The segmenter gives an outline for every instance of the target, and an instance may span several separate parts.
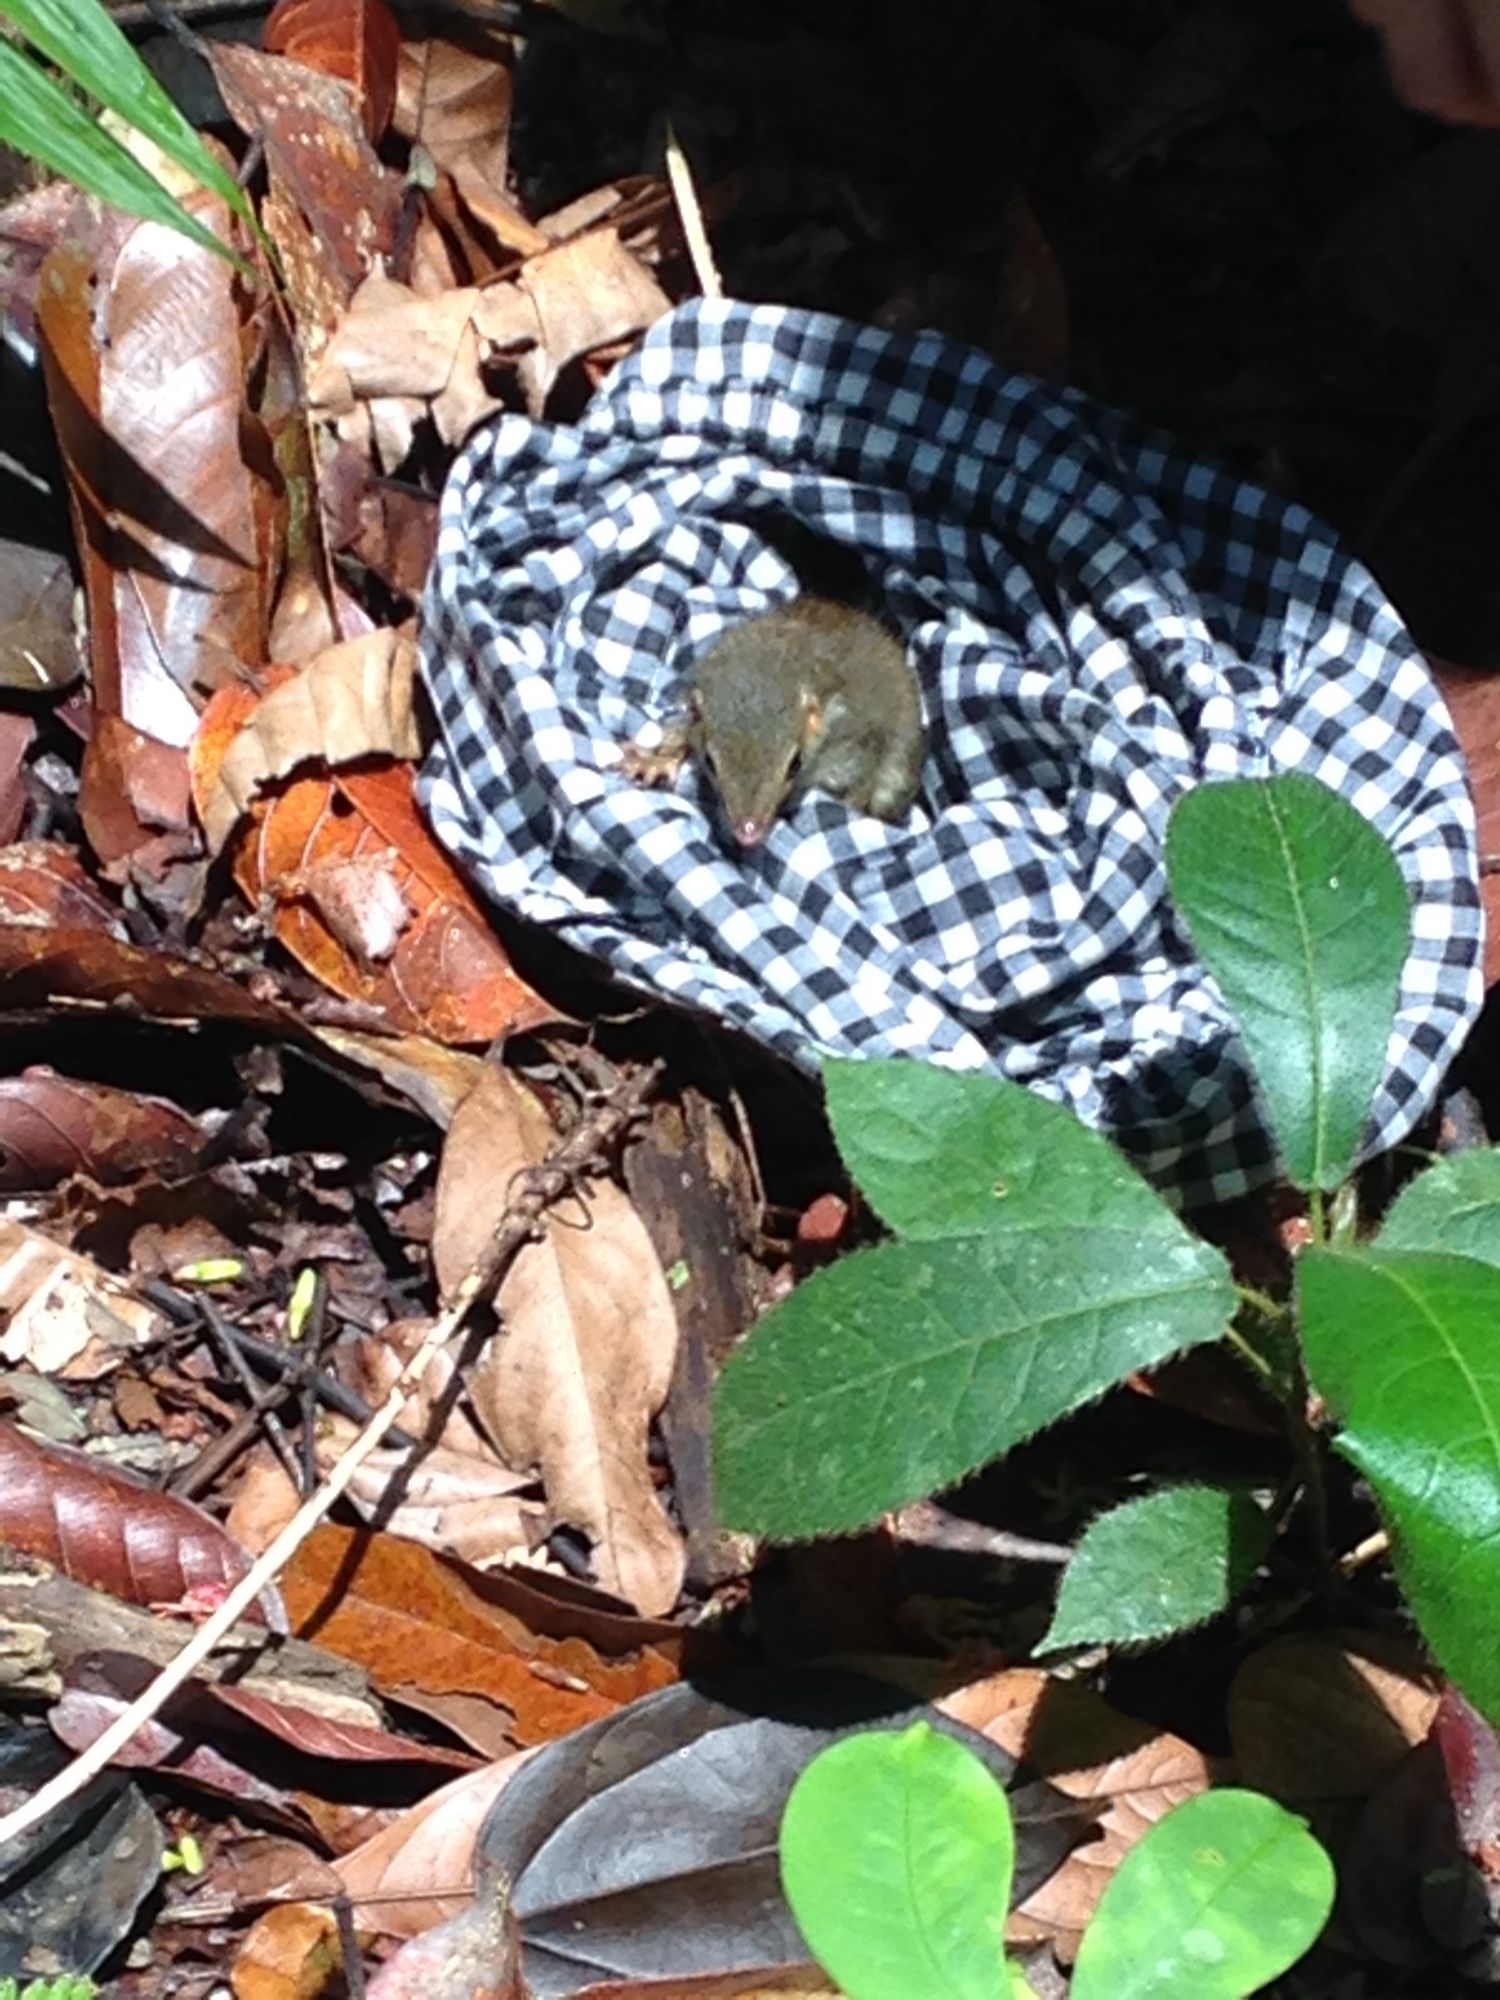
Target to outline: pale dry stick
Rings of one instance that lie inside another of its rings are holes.
[[[707,299],[723,299],[723,283],[715,263],[690,167],[670,120],[666,122],[665,159],[668,180],[682,226],[687,249],[701,293]]]
[[[283,1568],[349,1485],[361,1464],[379,1447],[402,1409],[406,1391],[456,1332],[478,1300],[492,1293],[512,1259],[533,1236],[544,1211],[586,1173],[597,1170],[602,1153],[625,1132],[654,1089],[664,1066],[659,1060],[644,1069],[575,1129],[548,1161],[531,1171],[506,1209],[488,1245],[396,1377],[387,1396],[326,1477],[192,1637],[137,1698],[81,1753],[0,1822],[0,1847],[30,1829],[89,1784],[186,1681]]]

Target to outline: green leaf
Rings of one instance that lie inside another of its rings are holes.
[[[214,191],[248,220],[254,222],[248,199],[223,165],[215,158],[98,0],[0,0],[0,15],[13,21],[29,41],[86,91],[148,137],[202,185]],[[145,213],[124,202],[116,202],[134,213]],[[77,178],[66,168],[57,169]]]
[[[1336,1889],[1333,1867],[1324,1849],[1297,1817],[1255,1792],[1224,1790],[1200,1794],[1167,1813],[1129,1851],[1111,1879],[1081,1943],[1069,2000],[1243,2000],[1292,1966],[1310,1948],[1328,1919]]]
[[[954,2000],[1005,2000],[1012,1986],[1003,1959],[1003,1935],[1014,1866],[1014,1836],[1009,1804],[1002,1786],[967,1747],[920,1721],[903,1732],[866,1732],[834,1744],[808,1764],[790,1794],[781,1828],[781,1877],[789,1904],[815,1957],[851,2000],[909,2000],[928,1995]]]
[[[912,1241],[1064,1225],[1088,1226],[1098,1221],[1176,1238],[1177,1224],[1158,1196],[1109,1142],[1083,1125],[1066,1106],[1055,1104],[1012,1082],[984,1074],[958,1073],[913,1060],[867,1061],[829,1059],[823,1073],[833,1130],[852,1178],[893,1231]]]
[[[1440,1161],[1409,1183],[1392,1206],[1378,1238],[1381,1250],[1428,1250],[1452,1253],[1500,1266],[1500,1149],[1474,1149]]]
[[[1407,895],[1396,861],[1380,833],[1338,795],[1310,778],[1289,773],[1270,780],[1204,784],[1183,796],[1174,808],[1165,845],[1171,890],[1198,954],[1237,1020],[1292,1180],[1302,1188],[1332,1190],[1349,1171],[1383,1068],[1411,926]]]
[[[1500,1600],[1500,1270],[1470,1258],[1385,1248],[1365,1251],[1307,1250],[1298,1264],[1299,1324],[1310,1376],[1342,1427],[1337,1446],[1367,1477],[1393,1531],[1393,1559],[1401,1585],[1429,1644],[1450,1676],[1492,1723],[1500,1723],[1500,1654],[1494,1644],[1494,1607]]]
[[[92,194],[127,212],[172,227],[234,263],[240,263],[228,246],[203,224],[183,210],[152,175],[51,80],[11,44],[0,37],[0,138]]]
[[[888,1509],[940,1490],[1138,1370],[1221,1334],[1234,1305],[1232,1285],[1221,1253],[1192,1236],[1157,1202],[1148,1229],[1036,1227],[1015,1234],[878,1246],[815,1274],[763,1320],[722,1371],[715,1398],[715,1471],[720,1515],[731,1526],[783,1539],[854,1530]]]
[[[1055,1617],[1044,1642],[1046,1650],[1081,1644],[1133,1644],[1159,1639],[1202,1623],[1221,1612],[1248,1581],[1269,1547],[1272,1530],[1266,1516],[1246,1492],[1226,1487],[1191,1484],[1130,1500],[1097,1518],[1083,1535],[1063,1576]]]

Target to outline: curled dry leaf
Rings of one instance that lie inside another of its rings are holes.
[[[1099,1837],[1072,1849],[1058,1870],[1020,1903],[1012,1916],[1010,1934],[1018,1942],[1048,1941],[1068,1960],[1116,1868],[1130,1848],[1166,1811],[1214,1782],[1211,1761],[1185,1741],[1120,1714],[1081,1684],[1059,1681],[1036,1669],[1013,1669],[954,1691],[936,1704],[941,1711],[978,1729],[1072,1798],[1087,1801],[1099,1810]]]
[[[295,780],[277,795],[257,802],[234,850],[234,879],[252,905],[272,904],[276,937],[312,975],[334,991],[375,1010],[396,1029],[454,1043],[485,1043],[557,1016],[513,971],[495,934],[454,867],[429,832],[415,804],[410,767],[391,765]],[[373,875],[385,876],[378,908],[411,915],[392,945],[386,925],[373,940],[384,956],[368,956],[369,937],[344,935],[317,901],[315,890],[342,876],[369,891]],[[253,695],[229,690],[210,703],[193,757],[194,797],[204,802],[213,796],[223,755],[254,708]]]
[[[378,1522],[381,1528],[431,1549],[485,1567],[530,1551],[542,1537],[540,1504],[518,1497],[534,1482],[498,1463],[488,1448],[468,1452],[441,1445],[426,1451],[413,1471],[405,1450],[378,1451],[370,1455],[347,1489],[349,1500],[363,1518]],[[316,1457],[319,1473],[325,1475],[351,1443],[358,1426],[334,1418],[318,1438]]]
[[[195,800],[211,851],[216,854],[268,781],[289,776],[297,767],[314,760],[331,769],[374,755],[412,760],[420,753],[420,740],[413,715],[414,643],[409,635],[381,629],[332,646],[302,670],[282,680],[258,701],[241,693],[205,720],[196,740],[192,759]],[[222,735],[241,714],[244,719],[225,744]]]
[[[509,359],[517,370],[531,412],[538,415],[560,373],[585,355],[634,337],[668,309],[670,301],[650,273],[622,243],[614,228],[602,228],[532,256],[514,279],[422,298],[386,279],[368,281],[351,304],[308,382],[313,407],[337,414],[386,397],[421,398],[430,403],[439,434],[452,443],[502,399],[480,380],[481,365],[492,356]]]
[[[388,128],[395,102],[401,41],[399,24],[382,0],[311,0],[278,0],[266,21],[263,33],[264,48],[349,83],[358,104],[365,133],[373,144]]]
[[[1231,1686],[1227,1713],[1231,1740],[1242,1782],[1293,1806],[1327,1800],[1366,1797],[1408,1750],[1426,1737],[1438,1709],[1439,1694],[1414,1645],[1367,1631],[1291,1634],[1273,1640],[1243,1663]]]
[[[14,1077],[0,1078],[0,1191],[51,1188],[73,1173],[85,1173],[98,1184],[113,1185],[148,1174],[172,1178],[188,1173],[208,1139],[195,1121],[166,1100],[61,1077],[47,1068],[31,1067]]]
[[[461,1913],[470,1900],[478,1834],[505,1785],[535,1752],[515,1752],[442,1786],[336,1863],[337,1871],[364,1927],[397,1937],[416,1938],[436,1924]]]
[[[250,1565],[245,1552],[201,1509],[172,1495],[153,1490],[66,1447],[40,1444],[0,1421],[0,1521],[7,1546],[47,1562],[67,1576],[132,1603],[153,1606],[181,1602],[194,1587],[223,1586],[237,1581]],[[256,1618],[278,1632],[288,1629],[280,1595],[272,1588],[262,1593]]]
[[[0,1339],[0,1358],[12,1365],[27,1363],[41,1375],[87,1380],[104,1373],[129,1352],[162,1336],[163,1318],[134,1295],[126,1284],[86,1257],[67,1251],[48,1237],[17,1222],[0,1219],[0,1310],[6,1321]]]
[[[542,1240],[521,1249],[497,1293],[502,1329],[470,1374],[470,1399],[508,1464],[540,1474],[552,1518],[588,1535],[601,1586],[653,1616],[674,1605],[685,1569],[685,1550],[655,1491],[647,1458],[648,1425],[666,1398],[677,1350],[678,1328],[670,1293],[648,1234],[624,1193],[608,1180],[587,1188],[588,1227],[550,1214]],[[508,1073],[493,1065],[457,1114],[446,1141],[440,1169],[433,1251],[441,1286],[450,1293],[479,1256],[503,1214],[516,1178],[547,1157],[556,1137],[540,1106]]]
[[[227,262],[161,224],[140,221],[98,265],[73,243],[51,253],[42,275],[38,314],[49,395],[78,528],[89,615],[95,707],[170,745],[187,744],[203,694],[238,679],[263,659],[275,513],[267,480],[247,462],[241,309]],[[228,211],[201,193],[187,205],[227,240]]]

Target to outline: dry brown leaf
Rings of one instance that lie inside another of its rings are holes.
[[[403,136],[420,141],[437,165],[451,174],[464,198],[504,199],[508,173],[508,145],[511,121],[513,48],[507,39],[493,34],[479,48],[437,38],[403,47],[398,73],[396,126]]]
[[[416,1035],[377,1036],[326,1024],[313,1024],[313,1033],[344,1060],[374,1073],[390,1090],[430,1119],[440,1131],[447,1129],[459,1107],[486,1068],[482,1058]]]
[[[1414,1645],[1368,1632],[1288,1634],[1272,1641],[1244,1662],[1231,1686],[1227,1713],[1230,1734],[1242,1781],[1292,1806],[1337,1799],[1365,1797],[1410,1748],[1427,1736],[1440,1699]]]
[[[511,1906],[510,1882],[504,1873],[481,1859],[475,1870],[475,1894],[466,1908],[405,1945],[375,1973],[368,1987],[369,2000],[530,2000],[530,1990],[523,1977],[520,1929]]]
[[[1169,1809],[1212,1783],[1211,1761],[1185,1741],[1120,1714],[1087,1688],[1029,1668],[1009,1670],[952,1692],[935,1704],[944,1712],[984,1733],[1071,1797],[1089,1801],[1100,1809],[1100,1836],[1073,1849],[1059,1870],[1013,1913],[1011,1934],[1018,1942],[1049,1940],[1068,1959],[1124,1853]]]
[[[401,40],[398,22],[383,0],[278,0],[264,26],[263,39],[267,52],[280,53],[348,83],[358,103],[365,132],[374,143],[388,128],[395,102]]]
[[[335,1865],[363,1925],[397,1937],[415,1937],[462,1910],[470,1900],[475,1848],[479,1832],[499,1792],[535,1752],[525,1749],[450,1782],[401,1815],[396,1822],[345,1855]]]
[[[254,1922],[239,1948],[228,1977],[237,2000],[317,2000],[342,1963],[337,1924],[332,1912],[323,1904],[283,1904],[266,1911]]]
[[[570,364],[588,354],[642,332],[670,308],[670,301],[648,269],[624,246],[614,228],[603,228],[564,244],[526,263],[515,282],[532,303],[541,329],[538,348],[522,357],[518,368],[532,414],[540,415],[553,384]]]
[[[49,398],[67,466],[88,604],[96,708],[179,747],[190,739],[201,693],[237,678],[262,660],[275,515],[269,485],[247,462],[241,310],[232,270],[224,261],[161,224],[141,222],[96,260],[72,243],[51,254],[44,268],[39,307]],[[200,194],[187,204],[218,234],[228,235],[227,209]]]
[[[26,1362],[40,1374],[78,1380],[93,1379],[116,1365],[125,1353],[161,1336],[164,1325],[161,1316],[134,1295],[124,1283],[87,1258],[65,1250],[45,1236],[10,1220],[0,1220],[0,1311],[6,1320],[0,1339],[0,1359],[11,1365]]]
[[[364,1518],[378,1523],[381,1529],[485,1568],[519,1553],[526,1555],[543,1536],[542,1509],[518,1497],[533,1481],[498,1464],[492,1451],[471,1453],[440,1445],[425,1452],[415,1470],[409,1469],[410,1454],[404,1450],[376,1451],[360,1466],[347,1490],[350,1502]],[[321,1430],[316,1447],[317,1469],[325,1476],[348,1447],[359,1427],[334,1417]],[[401,1496],[392,1507],[392,1491]]]
[[[414,642],[408,634],[380,629],[330,647],[311,664],[267,693],[235,736],[219,764],[200,810],[211,852],[216,853],[267,781],[284,777],[311,759],[333,769],[373,754],[413,760],[422,747],[413,715]]]
[[[667,1396],[677,1347],[677,1321],[666,1282],[646,1231],[625,1195],[610,1182],[594,1182],[587,1191],[588,1227],[552,1214],[543,1240],[521,1250],[497,1295],[504,1330],[472,1372],[471,1401],[509,1465],[540,1474],[552,1517],[588,1535],[601,1586],[653,1616],[674,1605],[685,1569],[685,1550],[653,1487],[647,1457],[647,1427]],[[449,1293],[475,1262],[504,1210],[516,1177],[547,1156],[556,1136],[540,1106],[505,1071],[493,1066],[460,1109],[448,1134],[440,1169],[433,1251],[441,1286]]]

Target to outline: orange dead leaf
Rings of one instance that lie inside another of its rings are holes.
[[[390,123],[395,101],[401,38],[399,25],[383,0],[279,0],[264,24],[264,47],[349,83],[359,104],[366,136],[377,142]]]

